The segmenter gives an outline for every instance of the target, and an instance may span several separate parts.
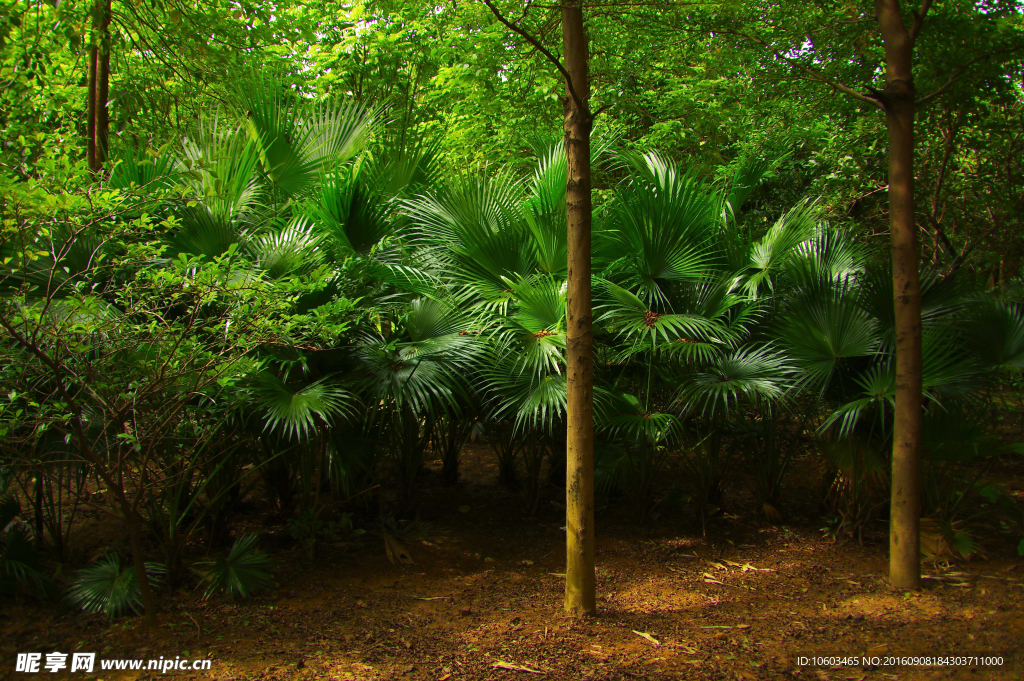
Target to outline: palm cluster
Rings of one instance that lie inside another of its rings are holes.
[[[214,260],[230,252],[242,255],[252,276],[277,280],[327,273],[328,287],[294,300],[297,313],[355,316],[356,324],[337,337],[258,349],[249,374],[222,403],[233,463],[210,477],[254,463],[278,506],[297,511],[295,528],[312,545],[323,528],[323,490],[351,499],[383,480],[393,481],[397,506],[408,512],[426,459],[442,459],[445,482],[457,480],[459,453],[469,438],[481,434],[496,453],[502,482],[521,491],[528,512],[536,511],[546,488],[559,485],[565,454],[566,242],[565,219],[566,158],[560,143],[542,150],[526,178],[506,170],[488,175],[445,171],[435,147],[389,128],[381,112],[356,105],[313,101],[262,77],[239,89],[236,110],[213,115],[179,146],[148,156],[126,149],[110,177],[111,186],[186,197],[166,202],[165,256]],[[747,201],[778,158],[747,158],[724,186],[711,186],[657,153],[626,153],[598,143],[595,158],[614,192],[597,211],[593,238],[598,490],[606,498],[625,494],[644,518],[653,512],[667,465],[687,470],[685,493],[702,519],[722,504],[733,463],[745,457],[756,495],[770,518],[779,517],[785,476],[802,439],[832,451],[844,517],[863,520],[864,513],[850,510],[862,461],[883,459],[890,443],[894,380],[893,293],[890,275],[848,231],[831,226],[813,200],[792,207],[761,234],[752,234]],[[995,371],[1024,366],[1024,315],[1018,306],[962,291],[955,280],[923,277],[926,422],[939,431],[974,408]]]

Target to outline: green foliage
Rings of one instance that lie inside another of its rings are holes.
[[[265,430],[280,430],[286,436],[305,439],[322,424],[329,425],[339,416],[352,409],[353,396],[341,387],[329,384],[327,378],[293,388],[288,386],[278,376],[264,371],[257,378],[258,406],[265,409]]]
[[[558,473],[566,412],[566,154],[560,136],[562,79],[479,5],[256,3],[229,9],[220,2],[195,8],[126,5],[113,24],[111,159],[108,170],[93,177],[81,159],[86,6],[64,3],[0,8],[0,197],[0,322],[0,444],[22,479],[43,476],[43,490],[66,489],[89,467],[122,499],[143,495],[144,525],[159,536],[173,581],[181,548],[200,518],[210,518],[215,542],[227,537],[227,515],[252,486],[243,470],[256,471],[310,553],[329,525],[326,495],[343,504],[396,478],[409,505],[427,451],[443,458],[445,480],[457,479],[459,450],[476,423],[483,423],[507,484],[521,486],[529,510],[558,479],[541,479],[545,458]],[[877,85],[882,48],[865,8],[751,3],[696,8],[636,6],[588,17],[594,78],[594,188],[595,399],[605,493],[627,492],[649,516],[669,461],[683,465],[701,521],[722,505],[741,449],[756,478],[758,500],[781,509],[790,430],[814,421],[833,467],[831,500],[839,523],[858,530],[874,512],[891,437],[894,365],[891,273],[884,266],[884,131],[877,113],[828,92],[804,67],[859,91]],[[1020,277],[1020,184],[1019,7],[932,6],[919,41],[915,82],[923,94],[950,81],[948,93],[918,109],[917,174],[923,205],[925,383],[928,419],[971,403],[998,377],[1021,369],[1024,327],[1018,303],[972,292]],[[927,466],[949,498],[970,488],[951,452],[981,440],[939,428]],[[50,513],[47,531],[59,552],[71,520]],[[542,8],[522,20],[538,36],[552,16]],[[56,467],[57,451],[80,468]]]
[[[273,558],[260,552],[257,547],[259,536],[255,534],[250,534],[237,539],[226,556],[222,555],[215,560],[196,563],[194,567],[206,584],[203,597],[207,599],[216,594],[223,594],[229,599],[246,598],[256,591],[272,586],[274,582],[269,570],[274,564]]]
[[[120,555],[107,553],[90,566],[79,571],[67,595],[69,602],[76,607],[88,613],[103,613],[109,618],[119,617],[132,612],[138,614],[142,612],[141,591],[136,570],[134,565],[123,566]],[[152,588],[159,587],[166,570],[161,564],[148,561],[145,565],[147,579]]]

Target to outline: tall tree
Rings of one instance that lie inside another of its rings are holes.
[[[965,2],[944,3],[941,17],[935,17],[931,0],[923,0],[908,27],[899,0],[874,0],[873,10],[877,33],[867,28],[872,17],[861,8],[838,3],[819,5],[755,2],[739,11],[756,13],[723,21],[716,17],[716,29],[761,47],[763,74],[818,83],[884,112],[888,136],[888,201],[894,299],[894,340],[896,349],[895,416],[893,423],[891,522],[890,527],[890,581],[895,587],[915,589],[920,586],[919,526],[921,489],[920,456],[922,405],[921,297],[914,197],[914,124],[916,107],[937,98],[966,78],[998,78],[1000,65],[1022,51],[1020,31],[1007,28],[1004,13],[1019,17],[1019,12],[998,2],[989,12]],[[917,80],[929,80],[931,92],[919,98],[915,75],[915,47],[931,9],[935,28],[926,57],[916,67]],[[884,82],[881,89],[871,86],[884,64]],[[866,85],[864,93],[849,84],[859,81]]]
[[[567,559],[565,609],[571,615],[596,615],[595,539],[594,516],[593,344],[591,292],[591,233],[592,219],[590,138],[593,119],[589,106],[588,60],[589,53],[581,0],[566,0],[561,7],[564,64],[523,28],[505,18],[490,0],[483,0],[499,20],[511,30],[525,39],[554,65],[565,80],[565,95],[563,99],[563,128],[568,171],[566,189],[568,270],[567,275],[566,339],[567,351],[567,458],[566,503]]]
[[[567,481],[566,487],[567,531],[567,561],[565,607],[570,614],[596,614],[595,541],[594,515],[593,348],[591,290],[591,230],[592,224],[590,139],[592,116],[589,109],[588,46],[580,0],[566,0],[562,7],[563,50],[566,70],[566,96],[564,100],[564,136],[568,167],[566,196],[568,261],[567,324]]]
[[[87,147],[88,165],[93,172],[100,171],[107,157],[109,136],[109,112],[108,108],[109,90],[111,37],[110,33],[111,13],[111,0],[95,0],[93,7],[91,21],[91,36],[89,54],[88,123],[88,136]]]
[[[909,30],[905,27],[898,0],[875,0],[875,10],[885,47],[886,81],[884,90],[873,95],[885,112],[889,146],[889,214],[895,314],[896,366],[895,412],[892,461],[892,493],[890,517],[890,583],[899,588],[917,589],[920,585],[920,555],[919,534],[921,487],[920,461],[922,408],[921,297],[917,235],[914,209],[914,118],[915,90],[913,78],[913,48],[932,0],[924,1]]]

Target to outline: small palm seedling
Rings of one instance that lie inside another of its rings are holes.
[[[104,613],[109,618],[119,617],[129,612],[142,613],[143,609],[139,582],[134,565],[123,566],[120,555],[108,553],[89,566],[78,572],[75,581],[68,594],[69,601],[84,611],[91,613]],[[162,564],[148,561],[145,565],[147,579],[151,587],[160,587],[167,570]]]
[[[259,589],[270,587],[273,583],[273,578],[268,569],[275,563],[271,557],[258,551],[257,544],[259,535],[251,534],[239,538],[226,556],[222,556],[213,561],[203,561],[193,566],[207,584],[203,598],[208,598],[218,593],[225,593],[229,599],[246,598]]]

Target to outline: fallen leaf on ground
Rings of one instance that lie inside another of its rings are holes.
[[[660,646],[662,644],[649,633],[633,630],[633,633],[647,640],[656,646]]]
[[[492,666],[493,668],[504,669],[513,671],[517,671],[535,674],[545,674],[545,672],[528,668],[524,666],[502,661],[497,661]]]

